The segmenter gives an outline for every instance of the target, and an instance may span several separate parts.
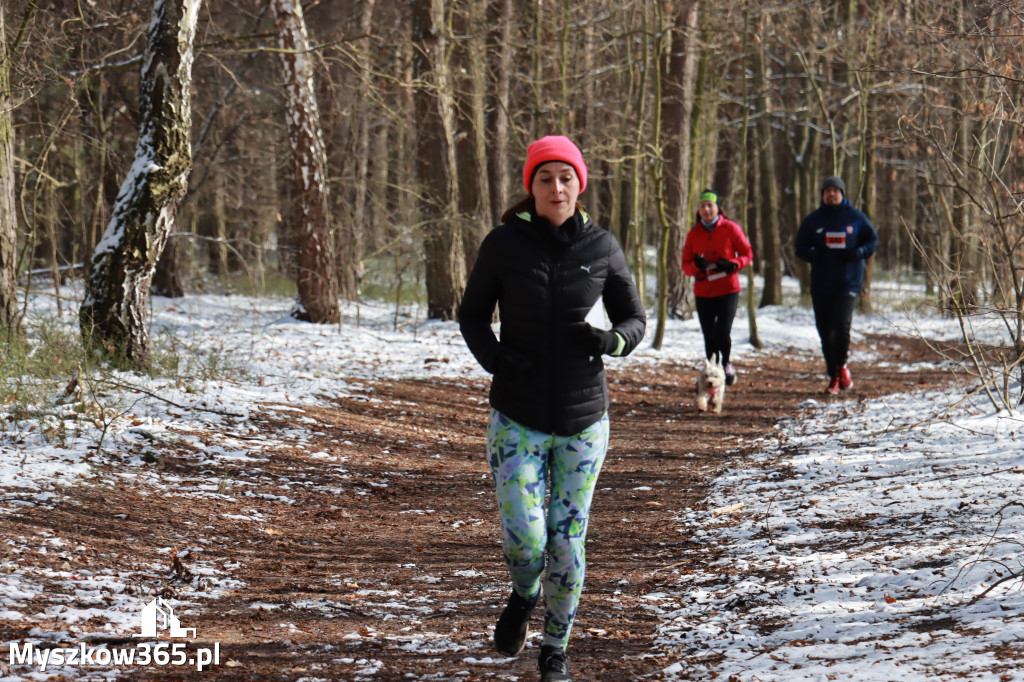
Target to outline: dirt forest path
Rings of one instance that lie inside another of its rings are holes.
[[[489,471],[483,456],[487,407],[484,383],[403,381],[362,384],[361,394],[318,407],[291,405],[288,411],[264,411],[255,425],[261,433],[287,434],[299,419],[314,435],[292,449],[277,450],[254,471],[244,462],[222,473],[226,488],[240,494],[203,499],[175,496],[154,499],[133,488],[77,491],[77,504],[35,509],[16,520],[6,519],[6,533],[47,526],[89,545],[94,555],[161,561],[146,548],[204,542],[204,559],[224,568],[242,586],[189,612],[189,625],[199,626],[199,646],[221,645],[221,664],[201,673],[154,667],[126,670],[129,679],[278,680],[413,680],[536,679],[537,640],[513,663],[499,663],[490,646],[490,631],[508,592]],[[693,369],[673,367],[610,370],[612,444],[596,493],[589,535],[587,582],[570,649],[576,680],[657,679],[669,660],[653,646],[656,619],[643,607],[645,595],[671,586],[674,575],[714,561],[714,550],[679,533],[673,519],[685,508],[703,509],[706,488],[720,470],[736,463],[763,438],[772,438],[777,420],[799,414],[797,406],[809,398],[825,400],[817,355],[755,354],[741,362],[741,379],[729,392],[723,416],[698,415],[693,408]],[[856,365],[855,388],[832,400],[854,401],[938,383],[950,377],[940,372],[899,374],[886,364],[936,358],[915,339],[864,339],[880,366]],[[165,452],[162,468],[186,480],[196,466],[181,450]],[[8,623],[0,633],[10,639],[26,636]],[[188,579],[188,559],[176,571]]]

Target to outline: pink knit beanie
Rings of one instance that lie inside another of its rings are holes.
[[[538,166],[548,161],[562,161],[573,166],[579,179],[581,193],[585,190],[587,182],[587,169],[579,148],[565,136],[552,135],[544,137],[530,144],[527,150],[527,157],[523,175],[526,191],[530,192],[534,173]]]

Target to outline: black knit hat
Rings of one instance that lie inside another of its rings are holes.
[[[826,188],[838,188],[843,194],[845,197],[846,191],[846,187],[844,182],[841,178],[834,176],[828,176],[823,182],[821,188],[822,193]]]

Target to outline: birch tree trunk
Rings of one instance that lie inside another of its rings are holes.
[[[121,186],[105,234],[96,247],[79,317],[83,341],[88,348],[102,348],[115,358],[139,367],[148,364],[149,334],[145,323],[151,278],[174,222],[176,209],[187,188],[191,165],[191,76],[195,30],[201,0],[156,0],[148,32],[140,85],[140,128],[132,167]]]
[[[155,269],[151,285],[151,290],[154,295],[170,298],[182,298],[185,294],[185,278],[184,273],[187,266],[189,248],[182,234],[169,236]]]
[[[274,0],[285,85],[289,141],[292,153],[294,214],[297,237],[297,273],[298,305],[292,316],[315,323],[334,324],[340,322],[339,295],[349,296],[352,289],[338,283],[336,264],[350,262],[345,248],[337,251],[328,195],[326,153],[313,80],[313,68],[309,58],[309,41],[301,5],[297,0]]]
[[[10,97],[10,74],[12,67],[13,56],[7,45],[4,17],[4,6],[0,4],[0,340],[8,341],[21,333],[16,296],[16,271],[17,219],[15,199],[14,136],[12,109],[13,103]]]
[[[414,81],[424,84],[415,91],[415,109],[418,128],[417,151],[417,167],[421,187],[421,212],[423,220],[428,317],[432,319],[455,320],[465,283],[466,275],[463,242],[456,215],[453,136],[454,120],[450,80],[446,57],[447,44],[443,0],[425,0],[412,4],[413,40],[416,50],[413,62]]]

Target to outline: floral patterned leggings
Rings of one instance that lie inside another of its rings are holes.
[[[543,589],[545,608],[544,645],[566,647],[582,591],[585,570],[585,541],[590,505],[609,441],[609,422],[607,413],[596,423],[574,436],[558,436],[531,429],[492,409],[487,434],[488,457],[496,488],[501,524],[504,556],[516,591],[528,599]],[[545,509],[545,497],[550,482],[550,498]]]

